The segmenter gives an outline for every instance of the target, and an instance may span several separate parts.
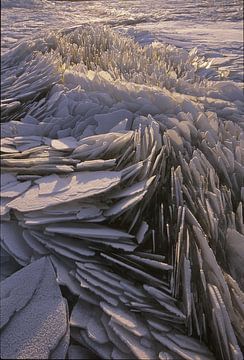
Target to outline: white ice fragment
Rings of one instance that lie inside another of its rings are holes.
[[[104,302],[101,302],[100,305],[103,310],[107,315],[111,316],[112,320],[119,324],[121,326],[130,331],[138,336],[142,337],[148,335],[148,331],[144,324],[139,319],[136,315],[129,311],[125,308],[123,309],[122,307],[118,308],[112,306]]]
[[[133,196],[127,197],[119,201],[113,205],[107,210],[106,209],[103,213],[105,217],[115,216],[119,216],[120,215],[126,211],[133,207],[137,204],[142,200],[146,193],[146,191],[145,191]]]
[[[58,226],[48,226],[46,227],[46,231],[53,233],[57,233],[71,235],[79,237],[99,239],[106,239],[110,240],[117,239],[131,239],[135,237],[123,231],[114,229],[106,226],[91,224],[92,225],[84,224],[77,224],[77,226],[74,222],[74,224],[70,224],[69,226],[62,225]]]
[[[78,218],[74,215],[65,215],[63,216],[54,216],[38,217],[34,219],[30,219],[24,220],[25,225],[40,225],[52,223],[56,223],[75,220]]]
[[[66,237],[58,236],[54,236],[56,237],[50,239],[49,242],[50,242],[58,247],[62,247],[63,248],[71,251],[84,257],[91,257],[95,255],[95,251],[88,248],[85,244],[80,241],[76,239],[67,239]]]
[[[244,290],[244,271],[243,267],[244,261],[244,235],[243,235],[234,229],[229,228],[227,229],[226,244],[226,255],[227,261],[230,271],[231,276],[236,280],[243,292]]]
[[[36,141],[28,141],[28,139],[26,143],[23,143],[19,145],[17,144],[16,146],[17,150],[23,153],[24,151],[40,146],[42,142],[40,141],[42,140]]]
[[[106,359],[110,359],[111,357],[112,350],[112,346],[109,342],[105,344],[99,344],[91,339],[91,338],[87,336],[87,333],[83,330],[81,330],[80,333],[82,337],[82,340],[86,343],[88,347],[94,351],[99,357],[99,358]]]
[[[28,114],[22,119],[22,122],[29,124],[38,124],[38,120],[32,116]]]
[[[114,306],[116,306],[118,305],[118,301],[116,296],[112,296],[111,294],[104,290],[92,285],[92,284],[87,282],[81,275],[81,272],[78,273],[78,270],[75,275],[75,277],[79,280],[80,284],[81,287],[86,289],[90,291],[94,294],[99,298],[104,300],[108,303]],[[91,303],[93,303],[92,301]]]
[[[101,253],[101,256],[116,264],[117,264],[129,270],[133,273],[140,278],[143,278],[147,280],[148,281],[150,281],[155,284],[162,285],[162,281],[150,274],[144,271],[139,269],[134,266],[132,266],[123,261],[121,261],[116,258],[112,256],[110,256],[104,253]]]
[[[87,325],[89,321],[92,317],[93,316],[92,305],[91,305],[86,302],[78,300],[78,301],[75,305],[71,313],[70,321],[70,325],[73,326],[86,329]]]
[[[97,277],[92,274],[84,265],[83,267],[81,261],[78,266],[77,273],[86,281],[90,284],[101,289],[110,294],[118,296],[121,294],[121,290],[116,288],[115,288],[108,283],[101,282],[99,278],[98,280]]]
[[[13,186],[13,184],[17,182],[16,176],[12,174],[8,173],[2,173],[1,171],[1,189],[5,189],[5,187]]]
[[[37,184],[23,194],[8,204],[9,208],[13,208],[22,212],[33,211],[47,208],[47,207],[64,203],[70,202],[74,200],[87,198],[91,196],[103,193],[109,190],[120,182],[121,173],[119,172],[99,171],[101,172],[78,172],[73,175],[68,175],[65,177],[58,177],[55,187],[59,187],[61,184],[61,188],[66,190],[56,193],[54,197],[52,193],[49,193],[44,195],[40,194],[40,184],[46,185],[46,181],[50,177],[42,177],[39,182],[39,187]]]
[[[81,290],[81,289],[77,280],[69,273],[70,269],[62,260],[58,259],[55,255],[51,255],[50,258],[54,267],[56,274],[57,283],[60,285],[64,285],[69,289],[72,294],[80,296]]]
[[[153,359],[156,357],[154,350],[144,347],[140,342],[140,338],[134,335],[129,331],[124,328],[117,323],[113,321],[110,321],[110,325],[115,332],[119,337],[128,347],[136,357],[135,358],[148,360]]]
[[[27,244],[33,251],[34,252],[42,256],[44,255],[48,255],[48,249],[47,249],[33,236],[31,231],[25,230],[23,232],[23,237]]]
[[[88,322],[86,327],[88,336],[94,341],[95,341],[100,344],[104,344],[108,342],[109,340],[109,339],[99,317],[98,316],[94,314],[95,316],[92,317]]]
[[[67,305],[66,301],[62,296],[59,288],[57,285],[54,271],[50,262],[46,257],[36,261],[12,275],[1,283],[1,314],[5,314],[6,322],[1,334],[1,358],[27,358],[31,359],[48,358],[59,343],[60,339],[64,336],[67,331],[68,321]]]
[[[113,127],[117,126],[120,122],[128,118],[128,122],[132,120],[132,114],[131,112],[127,110],[121,109],[122,110],[118,110],[111,113],[103,114],[98,114],[94,116],[95,119],[98,125],[97,124],[96,133],[99,134],[106,133],[110,131]]]
[[[145,235],[149,227],[149,225],[144,221],[143,220],[138,230],[136,235],[136,239],[138,243],[139,244],[143,242]]]
[[[80,138],[80,139],[91,136],[95,135],[95,131],[96,125],[95,125],[89,124],[91,125],[87,125],[82,134]]]
[[[184,151],[183,150],[183,141],[181,137],[176,130],[172,129],[170,129],[166,131],[167,135],[169,136],[170,140],[175,148],[178,150]]]
[[[159,269],[162,270],[173,270],[173,266],[166,263],[161,262],[150,259],[143,258],[139,256],[133,254],[131,255],[127,255],[128,257],[129,258],[136,261],[136,262],[150,266],[153,268]]]
[[[122,132],[126,130],[129,130],[130,126],[130,123],[128,119],[127,118],[121,121],[115,126],[112,129],[111,127],[111,132]]]
[[[9,201],[9,199],[7,198],[1,198],[0,201],[0,215],[1,217],[7,215],[9,213],[9,209],[7,205],[8,205]]]
[[[23,237],[22,233],[22,229],[16,222],[12,221],[10,222],[3,222],[1,225],[1,239],[6,247],[10,253],[16,260],[18,262],[22,265],[25,265],[29,263],[32,255],[32,249],[28,246]]]
[[[8,198],[12,198],[17,196],[21,194],[27,190],[31,185],[31,181],[27,181],[23,182],[18,182],[10,184],[10,186],[6,187],[5,188],[1,190],[0,195],[1,197]]]
[[[54,139],[51,142],[52,149],[53,148],[57,150],[66,151],[70,151],[75,149],[77,145],[77,142],[75,138],[71,137],[64,137],[66,138]]]
[[[52,194],[53,195],[61,191],[68,190],[70,187],[70,183],[67,182],[67,178],[60,178],[58,175],[54,174],[45,177],[45,181],[43,181],[43,177],[35,181],[35,183],[39,185],[39,195],[48,195]]]
[[[101,319],[101,321],[105,329],[109,339],[115,347],[119,349],[119,351],[126,354],[130,354],[130,350],[128,348],[120,339],[115,333],[109,324],[110,318],[110,316],[109,316],[103,312]]]
[[[28,216],[32,216],[36,217],[36,215],[37,213],[39,217],[42,214],[58,215],[56,216],[67,214],[65,215],[73,214],[77,214],[78,212],[83,210],[83,208],[85,208],[89,207],[89,204],[85,203],[83,205],[82,201],[81,203],[77,200],[78,201],[73,201],[69,203],[62,203],[58,205],[51,206],[42,210],[28,213]]]
[[[188,121],[182,121],[177,125],[177,129],[181,135],[185,138],[186,141],[191,142],[191,133],[190,126]]]
[[[77,219],[82,220],[94,219],[95,218],[101,215],[102,212],[101,209],[94,206],[89,206],[91,207],[86,206],[88,207],[81,207],[81,208],[77,213],[76,215]]]
[[[98,159],[97,160],[93,160],[87,161],[82,162],[76,165],[76,168],[81,171],[91,171],[106,170],[111,168],[115,166],[116,164],[116,159],[110,159],[106,160]]]
[[[154,176],[150,178],[150,179],[135,183],[132,185],[128,187],[128,185],[125,189],[121,190],[118,190],[110,195],[110,197],[115,199],[125,197],[127,197],[139,194],[148,188],[152,182],[155,178],[155,176]]]
[[[206,358],[210,355],[211,355],[208,349],[204,344],[200,342],[196,339],[192,337],[183,335],[179,333],[168,333],[167,336],[178,345],[183,348],[187,349],[191,351],[195,351],[197,355],[198,354],[204,355],[207,357]]]
[[[153,336],[164,346],[174,353],[174,356],[178,355],[179,356],[184,359],[189,360],[193,360],[191,359],[195,357],[199,354],[192,350],[193,351],[183,348],[178,345],[172,340],[166,335],[166,336],[163,335],[154,331],[152,331]],[[204,360],[210,359],[213,360],[214,358],[210,351],[207,351],[206,356],[201,354],[201,352],[199,355],[201,356],[200,358]]]

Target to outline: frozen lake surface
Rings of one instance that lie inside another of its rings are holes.
[[[127,33],[141,43],[149,43],[155,40],[172,44],[189,50],[196,47],[210,58],[214,59],[213,63],[231,71],[231,77],[240,83],[243,79],[243,26],[242,22],[243,2],[239,0],[228,1],[224,0],[203,0],[173,1],[155,0],[151,2],[139,1],[78,1],[18,0],[2,0],[1,4],[2,8],[2,51],[6,51],[10,46],[23,39],[52,29],[57,30],[73,26],[96,23],[109,25],[124,33]]]

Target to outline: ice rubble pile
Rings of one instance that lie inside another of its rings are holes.
[[[195,53],[187,54],[175,48],[158,44],[142,48],[131,40],[120,36],[108,29],[86,27],[80,29],[52,35],[44,39],[22,43],[3,57],[3,118],[1,152],[2,179],[1,194],[1,211],[2,221],[1,244],[8,277],[1,283],[16,288],[16,277],[27,282],[36,265],[39,274],[37,292],[46,286],[42,266],[55,269],[57,280],[70,304],[70,342],[63,309],[63,330],[59,334],[62,344],[63,358],[69,342],[68,358],[141,359],[185,359],[200,358],[241,359],[244,342],[244,296],[243,247],[244,235],[242,203],[244,197],[243,184],[243,95],[232,82],[216,82],[203,80],[198,70],[207,66]],[[8,322],[11,332],[5,334],[6,341],[15,341],[14,334],[15,318],[25,319],[29,312],[21,308]],[[52,338],[51,353],[42,356],[52,358],[58,342]],[[52,312],[52,301],[47,299],[46,312]],[[30,349],[21,336],[22,351]],[[56,285],[48,296],[57,296]],[[30,300],[33,307],[45,305]],[[56,321],[51,319],[49,325],[55,327]],[[21,265],[27,267],[16,272]],[[58,295],[60,304],[65,302]]]

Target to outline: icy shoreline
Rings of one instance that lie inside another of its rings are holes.
[[[2,34],[1,44],[3,52],[25,37],[33,37],[37,33],[54,30],[71,26],[78,26],[82,24],[102,24],[114,27],[119,31],[130,35],[142,44],[158,41],[162,43],[168,43],[185,49],[189,51],[196,46],[199,52],[210,59],[214,58],[215,65],[230,72],[230,78],[242,85],[243,81],[243,31],[242,18],[243,6],[242,1],[205,1],[174,2],[172,5],[170,2],[154,0],[152,8],[148,5],[140,1],[127,1],[123,2],[111,1],[84,1],[78,2],[29,0],[24,2],[19,0],[6,0],[1,2],[2,12],[1,34]]]

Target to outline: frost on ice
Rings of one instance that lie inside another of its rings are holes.
[[[11,355],[36,357],[35,350],[45,358],[67,358],[142,359],[213,359],[241,359],[244,344],[243,329],[243,259],[243,149],[244,99],[240,87],[229,81],[214,81],[210,79],[215,70],[193,49],[190,53],[172,46],[156,43],[142,47],[129,38],[119,35],[108,28],[85,26],[74,30],[52,33],[41,39],[25,41],[2,56],[2,131],[1,156],[2,176],[1,201],[2,227],[1,238],[2,256],[8,269],[1,284],[19,295],[5,305],[4,317],[10,312],[3,330],[3,357],[8,356],[7,343],[18,341],[19,352]],[[61,296],[58,283],[69,301],[70,316],[68,325],[65,301]],[[25,327],[16,341],[16,322]],[[33,295],[31,289],[19,288],[19,281],[33,285]],[[28,305],[12,309],[18,297]],[[42,323],[35,323],[36,311],[41,312]],[[45,325],[53,336],[41,335]],[[42,293],[37,298],[34,291]],[[56,274],[55,281],[52,266]]]
[[[2,281],[1,286],[1,355],[2,359],[19,358],[25,359],[30,358],[38,359],[50,358],[64,358],[69,345],[69,335],[68,312],[67,302],[62,296],[59,288],[56,282],[54,269],[49,259],[43,257],[15,273]]]

